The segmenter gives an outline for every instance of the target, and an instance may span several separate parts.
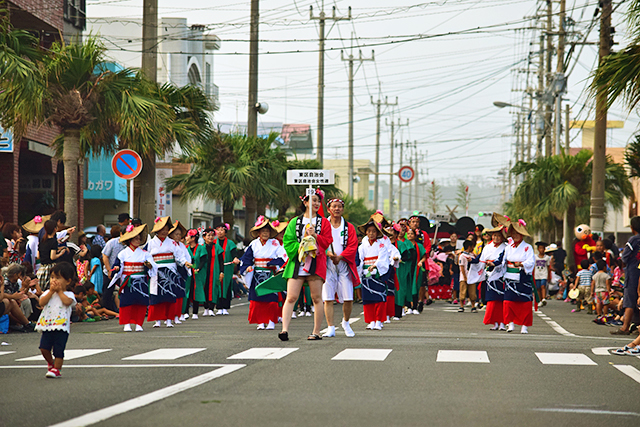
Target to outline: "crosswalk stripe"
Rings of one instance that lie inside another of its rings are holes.
[[[14,351],[0,351],[0,356],[11,354],[16,352]]]
[[[640,383],[640,371],[634,367],[630,365],[613,365],[614,367],[637,382]]]
[[[538,358],[542,364],[555,365],[581,365],[585,366],[590,365],[596,365],[598,364],[584,354],[580,353],[540,353],[536,352],[535,354]]]
[[[436,362],[455,362],[478,363],[490,363],[487,352],[485,351],[478,351],[456,350],[439,350],[437,356]]]
[[[387,357],[392,351],[392,349],[345,349],[332,358],[332,360],[348,360],[355,361],[353,360],[364,361],[384,361]]]
[[[253,348],[231,356],[226,359],[280,359],[298,350],[298,348]]]
[[[597,348],[592,348],[591,350],[594,355],[611,355],[610,350],[619,348],[617,347],[599,347]]]
[[[122,360],[173,360],[200,352],[206,350],[206,348],[163,348],[155,350],[123,358]]]
[[[64,353],[64,357],[65,361],[86,357],[106,352],[111,351],[111,349],[66,349]],[[24,358],[16,359],[16,361],[43,361],[43,355],[33,356]]]

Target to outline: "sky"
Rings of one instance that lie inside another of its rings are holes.
[[[327,15],[347,16],[350,5],[352,19],[327,24],[325,67],[325,158],[346,158],[348,143],[348,62],[341,60],[341,50],[348,56],[352,44],[354,57],[371,58],[374,50],[375,61],[355,62],[354,99],[354,158],[375,159],[376,119],[371,97],[399,104],[384,108],[381,127],[381,171],[389,171],[390,120],[403,123],[396,135],[397,142],[416,141],[420,180],[453,183],[461,179],[476,185],[493,186],[501,180],[498,172],[514,161],[514,108],[495,108],[494,100],[528,106],[528,100],[522,91],[528,85],[524,69],[536,70],[538,30],[533,19],[542,3],[534,0],[441,0],[426,2],[415,0],[337,0],[323,4]],[[259,100],[270,104],[269,112],[258,119],[267,122],[310,123],[314,134],[317,122],[318,22],[309,18],[309,6],[313,6],[313,15],[317,17],[323,1],[307,0],[262,0],[260,4]],[[220,108],[214,116],[217,121],[246,121],[247,109],[250,1],[184,0],[180,2],[159,0],[159,17],[180,17],[188,19],[189,24],[201,24],[221,38],[221,49],[215,53],[214,80],[220,91]],[[593,101],[585,91],[597,57],[597,45],[578,45],[569,64],[569,89],[566,98],[574,120],[594,120]],[[141,19],[142,0],[87,0],[87,21]],[[577,40],[598,41],[598,22],[592,20],[597,0],[567,0],[567,13],[575,22],[570,38]],[[625,128],[608,131],[608,146],[624,147],[637,128],[640,118],[636,113],[630,114],[619,104],[610,110],[609,120],[625,120]],[[625,44],[622,7],[613,14],[617,49]],[[580,131],[571,131],[572,147],[581,146]],[[553,17],[554,27],[558,25],[556,4]],[[534,72],[529,77],[530,84],[537,84]],[[140,47],[140,43],[135,41],[126,48]],[[396,171],[399,156],[396,151]]]

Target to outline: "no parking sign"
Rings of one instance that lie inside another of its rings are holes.
[[[137,177],[141,171],[143,164],[140,155],[135,151],[128,149],[124,149],[117,152],[112,159],[112,170],[117,176],[124,179],[131,180]]]

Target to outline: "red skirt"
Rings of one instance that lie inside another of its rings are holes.
[[[503,301],[487,301],[485,314],[484,319],[484,324],[504,323],[503,305]]]
[[[281,309],[278,304],[278,302],[268,302],[250,301],[250,305],[248,319],[250,324],[266,324],[270,321],[277,323],[279,315]]]
[[[503,302],[504,322],[509,323],[513,322],[514,324],[526,326],[531,326],[533,317],[532,302],[515,302],[506,300]]]
[[[183,302],[184,298],[177,298],[176,301],[173,306],[173,317],[179,317],[182,315],[183,307]]]
[[[142,326],[145,316],[147,312],[147,306],[143,305],[132,305],[124,307],[120,307],[119,314],[119,324],[123,325],[128,324],[134,324]]]
[[[367,304],[363,305],[364,313],[365,323],[370,323],[374,321],[386,321],[387,309],[386,302],[379,302],[377,303]]]
[[[149,306],[148,321],[160,321],[169,319],[173,321],[175,308],[174,307],[175,302],[164,302],[162,303],[154,304]]]
[[[386,308],[386,316],[390,317],[390,318],[395,316],[395,296],[389,295],[387,295]]]

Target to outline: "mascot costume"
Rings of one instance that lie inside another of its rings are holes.
[[[589,226],[585,224],[580,224],[575,229],[575,234],[576,240],[574,244],[574,261],[579,270],[581,261],[589,258],[589,254],[595,250],[595,242],[592,237],[591,230]]]

